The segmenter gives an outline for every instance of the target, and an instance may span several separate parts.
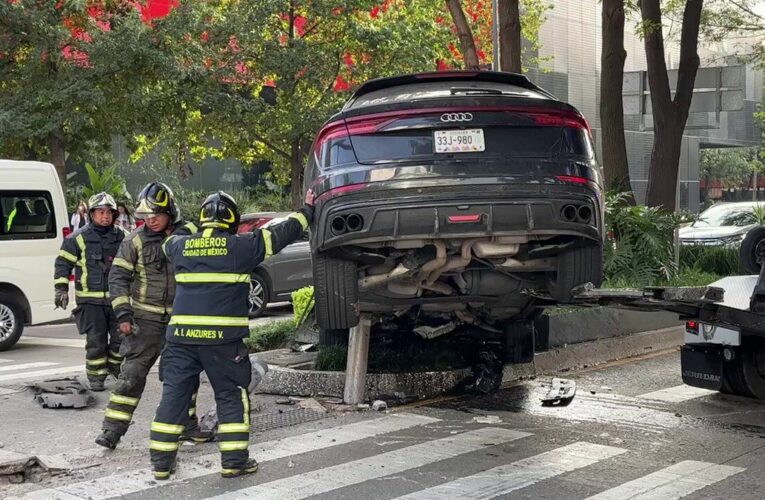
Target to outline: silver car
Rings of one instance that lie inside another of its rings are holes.
[[[260,264],[252,274],[249,298],[250,308],[250,317],[256,317],[262,315],[269,303],[291,301],[291,292],[313,284],[312,278],[311,255],[307,231],[302,240],[288,246],[278,253]],[[290,212],[270,212],[266,213],[244,214],[237,232],[241,233],[267,227],[283,220]]]
[[[722,203],[714,205],[700,214],[698,220],[686,227],[681,228],[679,232],[680,244],[687,245],[719,246],[728,245],[739,245],[746,234],[758,221],[754,211],[756,207],[765,207],[765,202],[748,202]]]

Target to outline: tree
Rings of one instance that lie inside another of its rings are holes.
[[[602,160],[604,165],[606,186],[610,191],[632,193],[626,147],[624,125],[623,100],[622,96],[624,67],[627,53],[624,48],[625,0],[602,0],[602,42],[600,91],[601,95],[600,114],[602,133]],[[628,201],[634,202],[634,198],[630,194]]]
[[[49,159],[56,167],[63,185],[66,181],[66,159],[82,160],[109,151],[113,134],[128,134],[141,118],[139,104],[148,98],[143,85],[150,74],[148,67],[163,68],[162,62],[139,11],[128,1],[109,1],[109,9],[97,2],[17,0],[0,2],[0,154],[29,159]]]
[[[498,0],[497,6],[498,12],[499,46],[500,71],[522,73],[522,32],[520,10],[520,0]]]
[[[721,148],[717,149],[705,149],[701,151],[700,160],[700,176],[708,181],[718,181],[724,188],[742,187],[751,182],[752,175],[755,171],[759,175],[763,174],[763,164],[759,156],[758,148]]]
[[[642,0],[640,5],[642,17],[646,58],[654,127],[654,139],[650,163],[646,204],[672,211],[675,207],[678,170],[683,132],[688,116],[692,97],[695,78],[700,62],[697,50],[699,37],[703,0],[686,0],[683,11],[680,45],[680,57],[676,89],[674,99],[672,96],[665,58],[661,0]]]
[[[475,40],[473,34],[462,7],[460,0],[446,0],[446,3],[452,17],[456,29],[465,63],[465,69],[480,69],[479,59],[477,54]]]

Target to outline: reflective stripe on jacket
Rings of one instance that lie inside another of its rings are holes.
[[[120,246],[109,277],[109,289],[112,306],[119,321],[130,321],[134,316],[161,321],[168,321],[175,293],[175,279],[161,248],[162,243],[168,238],[165,232],[153,232],[146,225],[142,225],[128,236]],[[181,222],[174,225],[173,235],[190,235],[197,231],[196,225],[189,222]]]
[[[92,224],[87,224],[67,237],[62,244],[61,250],[55,261],[54,286],[60,289],[68,289],[69,278],[74,268],[75,274],[75,294],[77,303],[103,304],[108,305],[109,290],[108,283],[109,272],[119,247],[126,235],[122,229],[113,226],[106,230],[96,229]]]
[[[263,260],[300,238],[310,222],[312,209],[305,209],[289,216],[287,220],[266,229],[258,229],[251,233],[235,235],[217,228],[207,228],[192,236],[174,236],[168,239],[163,246],[175,272],[177,287],[172,316],[167,329],[167,341],[190,344],[220,344],[239,340],[249,335],[248,300],[250,275]]]

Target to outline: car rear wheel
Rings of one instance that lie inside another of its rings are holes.
[[[0,352],[9,349],[16,344],[21,336],[24,326],[24,318],[21,306],[11,297],[0,293]]]
[[[752,229],[747,233],[741,244],[740,251],[740,261],[742,266],[745,271],[751,274],[759,274],[763,260],[765,260],[765,227],[760,226]]]
[[[253,274],[251,278],[249,296],[248,294],[249,312],[250,317],[257,317],[263,314],[267,307],[270,297],[270,290],[266,279],[262,276],[258,274]]]
[[[572,302],[572,289],[583,284],[590,283],[597,287],[602,283],[603,275],[603,250],[601,244],[589,243],[582,246],[576,247],[558,256],[556,272],[548,276],[548,290],[551,296],[559,302],[564,303]]]
[[[358,300],[358,271],[356,262],[336,258],[315,252],[312,256],[316,319],[319,327],[331,330],[351,328],[359,323],[359,317],[356,307]]]

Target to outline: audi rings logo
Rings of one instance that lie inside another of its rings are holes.
[[[472,121],[473,117],[472,113],[446,113],[442,114],[440,118],[442,122],[467,122]]]

